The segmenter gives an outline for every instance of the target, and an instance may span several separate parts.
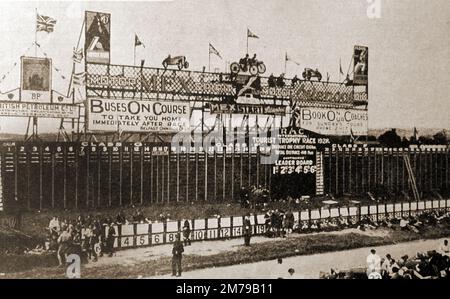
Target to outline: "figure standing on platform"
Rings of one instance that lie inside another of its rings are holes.
[[[182,270],[181,264],[182,258],[182,254],[184,251],[184,247],[181,241],[180,240],[180,235],[176,235],[176,240],[173,245],[172,254],[173,255],[172,260],[172,276],[181,276]]]

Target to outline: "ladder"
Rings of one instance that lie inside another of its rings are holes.
[[[409,180],[413,193],[415,200],[418,201],[420,200],[420,196],[418,191],[414,173],[412,169],[409,156],[407,153],[403,153],[403,156],[405,164],[407,169]]]

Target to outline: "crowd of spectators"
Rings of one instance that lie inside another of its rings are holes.
[[[94,216],[90,215],[80,215],[74,219],[60,218],[56,216],[52,217],[46,230],[46,240],[43,246],[38,246],[28,253],[56,252],[59,265],[65,264],[65,257],[69,254],[76,253],[85,261],[91,261],[96,262],[99,256],[106,254],[113,257],[114,251],[114,241],[117,234],[115,225],[135,223],[151,223],[152,221],[146,217],[141,209],[136,209],[132,214],[126,215],[124,211],[119,211],[116,216],[104,216],[98,215]],[[161,213],[156,221],[165,221],[170,220],[170,214],[166,213]]]
[[[426,252],[418,252],[415,256],[411,257],[404,255],[396,259],[389,253],[381,258],[373,248],[366,259],[367,267],[364,274],[360,271],[340,271],[332,268],[330,273],[322,273],[321,278],[326,279],[351,279],[358,278],[381,279],[446,279],[450,278],[450,253],[448,240],[444,240],[437,250],[433,250]]]

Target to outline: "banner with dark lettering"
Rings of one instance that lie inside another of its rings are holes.
[[[68,104],[44,103],[35,103],[12,101],[0,101],[0,116],[19,117],[29,117],[52,118],[69,118],[74,119],[79,118],[79,112],[80,108],[78,105]]]
[[[107,13],[85,11],[85,54],[86,62],[90,62],[106,64],[110,64],[110,21],[111,15]]]
[[[254,114],[277,115],[284,116],[286,112],[286,106],[278,105],[260,104],[258,105],[240,104],[212,103],[208,105],[212,114]]]
[[[353,80],[354,84],[359,85],[367,85],[368,83],[368,47],[362,46],[355,46],[354,49],[354,53],[353,57],[354,61],[354,78]]]
[[[301,108],[299,117],[297,119],[297,126],[303,129],[309,130],[323,135],[340,136],[348,136],[352,135],[359,136],[365,136],[368,132],[368,117],[367,110],[362,110],[339,108],[318,108],[310,107],[308,108]]]
[[[190,127],[189,123],[190,115],[190,108],[188,102],[156,101],[138,101],[118,99],[98,99],[96,98],[87,100],[88,105],[86,111],[88,130],[92,131],[109,132],[173,132],[188,131]]]
[[[51,60],[47,58],[27,57],[21,57],[21,101],[38,102],[51,102]]]

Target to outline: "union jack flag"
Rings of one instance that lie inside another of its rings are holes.
[[[56,20],[50,17],[37,14],[37,18],[36,29],[38,31],[44,31],[48,33],[52,32],[54,31],[54,27],[56,23]]]

